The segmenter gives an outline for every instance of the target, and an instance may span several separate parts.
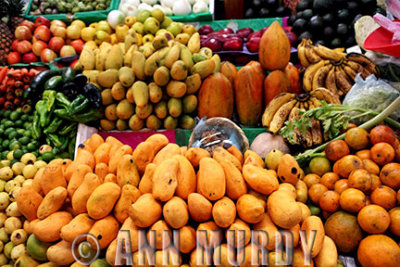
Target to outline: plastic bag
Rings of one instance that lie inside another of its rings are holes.
[[[400,95],[400,92],[381,79],[378,79],[373,75],[368,76],[364,81],[359,73],[355,79],[355,83],[344,99],[343,104],[354,107],[358,107],[368,109],[379,112],[381,112]],[[355,119],[353,122],[358,124],[366,121],[370,119],[370,116],[365,116]],[[400,117],[400,108],[390,115],[393,119],[398,120]]]
[[[196,147],[206,149],[211,154],[216,147],[221,146],[228,147],[232,145],[236,146],[243,154],[247,150],[249,145],[248,141],[243,132],[237,126],[235,127],[233,122],[227,119],[223,118],[214,118],[206,120],[207,119],[203,118],[199,122],[194,129],[191,137],[189,141],[191,147]]]

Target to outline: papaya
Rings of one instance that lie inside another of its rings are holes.
[[[89,174],[86,174],[82,183],[77,189],[73,195],[71,201],[74,212],[78,214],[86,212],[87,210],[86,204],[91,194],[94,190],[96,188],[102,183],[98,177],[98,176],[92,173],[87,173]]]
[[[238,71],[235,65],[228,61],[225,61],[221,63],[220,72],[230,81],[232,86],[234,85],[234,81],[236,77]]]
[[[136,148],[133,152],[132,156],[137,166],[138,170],[140,173],[144,173],[146,166],[153,161],[155,154],[155,152],[153,144],[149,142],[141,142]]]
[[[200,88],[199,94],[198,113],[199,117],[201,118],[205,117],[209,118],[216,117],[220,117],[231,118],[233,114],[234,102],[234,98],[233,89],[231,84],[227,78],[222,74],[218,72],[211,75],[204,80]]]
[[[194,169],[189,160],[185,157],[181,155],[176,155],[172,158],[178,161],[177,181],[178,183],[175,194],[180,197],[184,199],[187,199],[188,195],[195,192],[196,188],[196,174]]]
[[[59,210],[62,206],[68,195],[67,191],[64,187],[60,186],[59,186],[50,191],[44,198],[39,207],[37,211],[37,216],[39,219],[43,219],[55,212]]]
[[[47,242],[54,242],[60,239],[60,232],[61,228],[69,223],[72,219],[72,215],[65,211],[59,211],[61,212],[56,212],[52,214],[43,220],[38,221],[33,228],[33,233],[40,241]]]
[[[114,215],[117,220],[121,223],[123,223],[129,216],[128,211],[130,206],[139,198],[141,194],[139,190],[134,186],[129,184],[127,184],[122,187],[121,191],[121,195],[116,204],[114,208]]]
[[[265,78],[264,83],[264,103],[266,107],[272,99],[276,96],[282,93],[289,92],[291,88],[290,82],[283,71],[279,70],[274,70]]]
[[[282,156],[279,162],[278,168],[277,172],[278,176],[282,183],[290,183],[295,186],[301,175],[302,171],[295,158],[289,154],[284,154],[286,155]]]
[[[139,186],[138,188],[141,194],[147,193],[151,193],[152,191],[153,177],[156,166],[154,163],[151,163],[147,165],[144,173],[141,180],[140,181]]]
[[[140,178],[139,175],[136,164],[132,155],[128,154],[122,156],[118,164],[117,171],[117,181],[119,186],[121,187],[126,184],[131,184],[135,186],[138,186]]]
[[[201,148],[198,148],[190,147],[185,154],[185,157],[189,160],[193,167],[197,168],[199,165],[201,159],[206,157],[209,158],[211,157],[210,153],[206,150]]]
[[[166,159],[161,162],[156,168],[153,176],[152,193],[155,199],[157,199],[163,202],[167,201],[172,198],[175,192],[178,183],[177,179],[177,175],[179,164],[177,160],[172,158],[173,159]]]
[[[95,222],[91,229],[90,228],[89,234],[91,234],[95,237],[96,237],[99,242],[100,246],[100,250],[105,248],[117,237],[118,233],[120,227],[118,221],[112,216],[110,215],[106,217]],[[96,247],[96,244],[92,243],[94,242],[92,237],[88,237],[87,240],[89,242],[93,245],[92,246]]]
[[[68,242],[73,242],[78,235],[83,234],[89,232],[93,225],[95,221],[89,217],[87,213],[82,213],[73,218],[68,224],[64,225],[61,229],[60,235],[62,239]]]
[[[286,67],[289,62],[290,58],[290,51],[291,47],[290,42],[286,34],[278,21],[273,22],[264,33],[260,41],[259,54],[259,60],[263,68],[270,71],[278,69],[282,70]]]
[[[132,154],[132,150],[131,146],[127,145],[124,145],[118,149],[115,153],[110,155],[109,168],[109,172],[114,173],[116,172],[118,165],[123,155],[130,154]]]
[[[65,188],[67,187],[67,183],[64,177],[63,171],[61,166],[55,165],[51,165],[53,166],[48,166],[44,167],[43,175],[42,176],[40,180],[40,185],[42,189],[44,194],[46,194],[56,187],[61,186]]]
[[[97,220],[101,219],[105,217],[110,213],[114,206],[120,195],[120,187],[114,183],[110,182],[99,185],[94,189],[87,201],[86,205],[89,216],[94,219]]]
[[[32,186],[26,185],[21,188],[18,193],[17,198],[17,205],[19,210],[25,218],[26,218],[30,221],[37,219],[37,211],[40,205],[43,200],[42,196],[35,190],[34,190]]]
[[[239,70],[236,76],[234,85],[235,99],[236,109],[239,116],[239,120],[241,124],[248,126],[254,126],[258,124],[261,118],[263,110],[263,92],[264,72],[259,62],[251,62]]]

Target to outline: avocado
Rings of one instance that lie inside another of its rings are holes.
[[[303,18],[303,11],[300,11],[296,13],[297,18]]]
[[[302,0],[299,2],[298,3],[296,7],[296,10],[297,12],[302,11],[308,8],[312,8],[312,1],[306,0]]]
[[[323,40],[319,40],[314,43],[321,45],[326,46],[326,42]]]
[[[329,0],[314,0],[313,5],[313,9],[319,14],[321,14],[326,11],[330,11],[332,9],[333,5],[333,1]]]
[[[292,31],[298,35],[305,30],[305,29],[307,25],[307,21],[305,19],[301,18],[299,19],[297,19],[294,23],[292,27]]]
[[[324,35],[326,39],[331,39],[333,36],[335,32],[335,30],[330,26],[328,26],[324,28],[323,31],[323,35]]]
[[[290,14],[290,10],[287,8],[283,6],[281,6],[277,8],[276,11],[276,16],[281,17],[289,16]]]
[[[334,38],[331,42],[330,47],[333,47],[334,48],[342,46],[342,42],[341,42],[340,38]]]
[[[306,31],[301,34],[300,35],[298,39],[298,40],[300,43],[302,39],[312,39],[312,34],[310,32]]]
[[[288,19],[288,25],[293,25],[293,24],[295,21],[297,17],[295,14],[292,14]]]
[[[344,45],[346,46],[344,47],[350,47],[355,45],[356,43],[355,39],[353,35],[350,35],[345,41]]]
[[[354,26],[354,24],[364,15],[362,14],[357,14],[354,18],[352,22],[352,25],[350,26]]]
[[[303,11],[303,18],[307,20],[311,19],[311,18],[313,15],[313,10],[311,9],[307,9]]]
[[[337,15],[338,20],[341,22],[346,22],[350,21],[351,17],[350,18],[350,13],[348,9],[340,9],[342,10],[338,10]]]
[[[253,9],[252,8],[248,8],[245,13],[245,15],[244,13],[245,18],[250,18],[254,17],[255,13]]]
[[[338,35],[342,35],[343,36],[347,35],[349,31],[347,25],[343,23],[339,23],[337,26],[337,27],[336,31]]]
[[[261,8],[262,2],[261,0],[253,0],[252,3],[252,5],[251,5],[254,9],[258,9]]]
[[[349,10],[350,14],[357,14],[355,13],[359,12],[359,4],[355,1],[351,1],[347,2],[347,9]]]
[[[334,20],[334,16],[330,13],[325,14],[323,17],[322,17],[325,24],[327,24],[327,25],[333,22]]]
[[[323,27],[324,26],[322,17],[318,15],[316,15],[311,18],[309,23],[310,27],[313,32],[319,32]]]
[[[266,0],[265,3],[266,1],[265,6],[266,6],[270,9],[272,10],[278,8],[279,6],[279,1],[277,0]]]
[[[270,10],[264,7],[260,9],[259,14],[260,17],[269,17],[271,13],[270,14]]]

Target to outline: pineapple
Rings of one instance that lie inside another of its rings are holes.
[[[11,49],[12,42],[14,38],[14,34],[9,28],[7,24],[8,12],[8,7],[7,3],[0,5],[0,65],[8,64],[7,63],[7,56],[9,53]]]
[[[8,5],[9,21],[8,25],[12,33],[14,33],[16,28],[24,19],[25,1],[23,0],[8,0]]]

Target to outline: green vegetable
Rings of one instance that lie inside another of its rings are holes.
[[[398,108],[400,107],[400,95],[385,109],[379,113],[374,111],[346,106],[332,105],[324,105],[315,109],[311,110],[313,114],[317,115],[321,115],[329,113],[330,108],[334,110],[331,112],[336,112],[340,108],[343,114],[350,111],[358,111],[358,116],[372,115],[374,117],[368,121],[358,126],[359,127],[366,130],[371,128],[383,121],[387,122],[389,124],[393,127],[400,129],[400,123],[388,117],[391,114]],[[298,162],[302,164],[315,157],[325,155],[320,151],[323,151],[329,142],[328,142],[315,148],[307,150],[304,152],[299,154],[295,157]],[[344,139],[345,133],[335,137],[330,141]],[[285,138],[289,137],[290,131],[288,130],[282,129]],[[307,112],[302,115],[301,120]],[[325,110],[323,112],[319,110]],[[322,114],[318,114],[319,111]],[[324,130],[326,127],[324,124]],[[318,120],[315,116],[314,118]],[[335,127],[340,127],[336,125]]]
[[[69,67],[68,66],[62,74],[62,79],[64,83],[71,82],[75,76],[75,70],[73,68]]]
[[[40,100],[36,103],[35,108],[38,113],[40,117],[40,126],[43,127],[47,126],[49,124],[50,120],[49,112],[47,108],[47,101],[45,100]]]
[[[71,103],[71,101],[69,101],[69,100],[63,93],[59,92],[56,95],[56,99],[58,104],[59,104],[63,107],[67,109],[70,107]]]
[[[53,108],[55,103],[56,97],[57,92],[53,90],[45,90],[43,94],[43,100],[47,100],[47,110],[50,112]]]
[[[32,135],[34,139],[38,140],[41,136],[40,118],[40,116],[38,112],[36,110],[34,113],[34,118],[32,126]]]
[[[66,135],[72,131],[76,129],[76,125],[78,124],[74,123],[71,122],[70,124],[66,125],[59,131],[58,132],[59,135]]]
[[[73,114],[77,114],[83,111],[89,104],[89,100],[84,96],[80,94],[73,100],[73,101],[70,106],[70,113]]]
[[[63,76],[57,75],[52,77],[48,80],[47,80],[44,86],[44,89],[47,90],[54,90],[59,87],[62,83],[63,82],[62,77]]]
[[[64,121],[60,118],[56,117],[44,131],[45,134],[49,133],[53,133],[56,132],[56,131],[63,122]]]

